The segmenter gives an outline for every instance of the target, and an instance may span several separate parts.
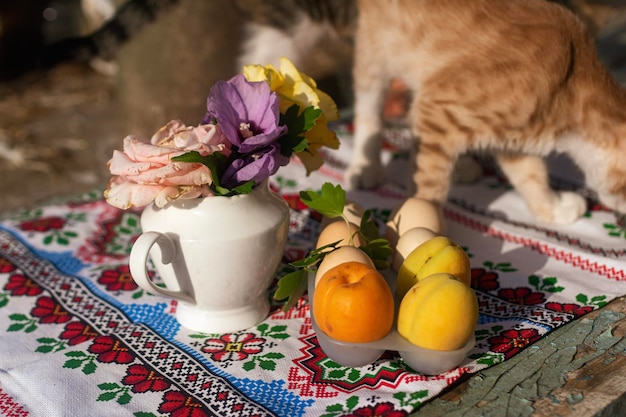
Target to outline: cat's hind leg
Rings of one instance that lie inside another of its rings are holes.
[[[586,202],[584,198],[576,193],[564,191],[556,191],[550,188],[547,169],[544,159],[538,156],[506,153],[497,153],[496,159],[506,177],[526,202],[528,208],[535,218],[541,221],[557,224],[568,224],[574,222],[586,212]]]

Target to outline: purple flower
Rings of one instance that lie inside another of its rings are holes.
[[[238,152],[243,155],[250,154],[275,142],[279,137],[287,132],[286,126],[279,126],[279,102],[277,94],[270,91],[269,85],[265,82],[248,82],[242,74],[238,74],[228,81],[218,81],[211,89],[207,101],[207,112],[202,123],[210,123],[215,119],[223,132],[230,142],[238,148]]]
[[[266,147],[236,159],[227,167],[222,176],[222,186],[229,187],[233,187],[246,182],[252,180],[257,184],[268,178],[275,173],[280,167],[288,164],[290,158],[281,154],[279,144],[274,143]]]

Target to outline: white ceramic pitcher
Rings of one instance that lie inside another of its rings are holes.
[[[227,197],[215,196],[197,199],[173,201],[163,208],[158,208],[152,204],[146,207],[141,216],[142,234],[134,244],[130,256],[130,268],[133,278],[139,286],[147,291],[180,301],[175,314],[180,324],[192,330],[207,333],[223,333],[239,331],[254,326],[265,319],[269,311],[268,289],[282,258],[287,238],[289,222],[289,208],[285,201],[269,189],[267,182],[262,182],[249,194]],[[146,266],[149,255],[167,288],[162,288],[154,284],[148,276]]]

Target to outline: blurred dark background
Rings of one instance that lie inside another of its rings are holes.
[[[187,123],[197,123],[204,114],[205,99],[209,89],[217,80],[230,78],[236,70],[236,58],[242,42],[241,17],[230,0],[181,0],[134,36],[120,50],[114,61],[64,62],[50,69],[42,70],[39,66],[44,48],[62,39],[88,34],[97,28],[98,22],[81,7],[81,0],[0,0],[0,214],[20,208],[28,208],[48,200],[104,187],[109,176],[106,164],[114,148],[118,148],[126,134],[149,135],[171,118],[180,118]],[[626,84],[626,0],[559,0],[574,11],[586,22],[597,41],[601,57],[622,84]],[[123,0],[112,0],[118,6]],[[338,70],[349,73],[349,67]]]

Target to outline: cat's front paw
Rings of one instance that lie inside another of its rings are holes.
[[[355,190],[360,189],[371,189],[384,182],[385,176],[384,168],[378,163],[356,163],[349,165],[345,173],[346,186],[349,189]]]
[[[536,206],[533,213],[538,220],[555,224],[563,225],[572,223],[585,214],[587,207],[585,198],[573,192],[555,192],[552,201],[547,205],[542,205],[541,208]]]

